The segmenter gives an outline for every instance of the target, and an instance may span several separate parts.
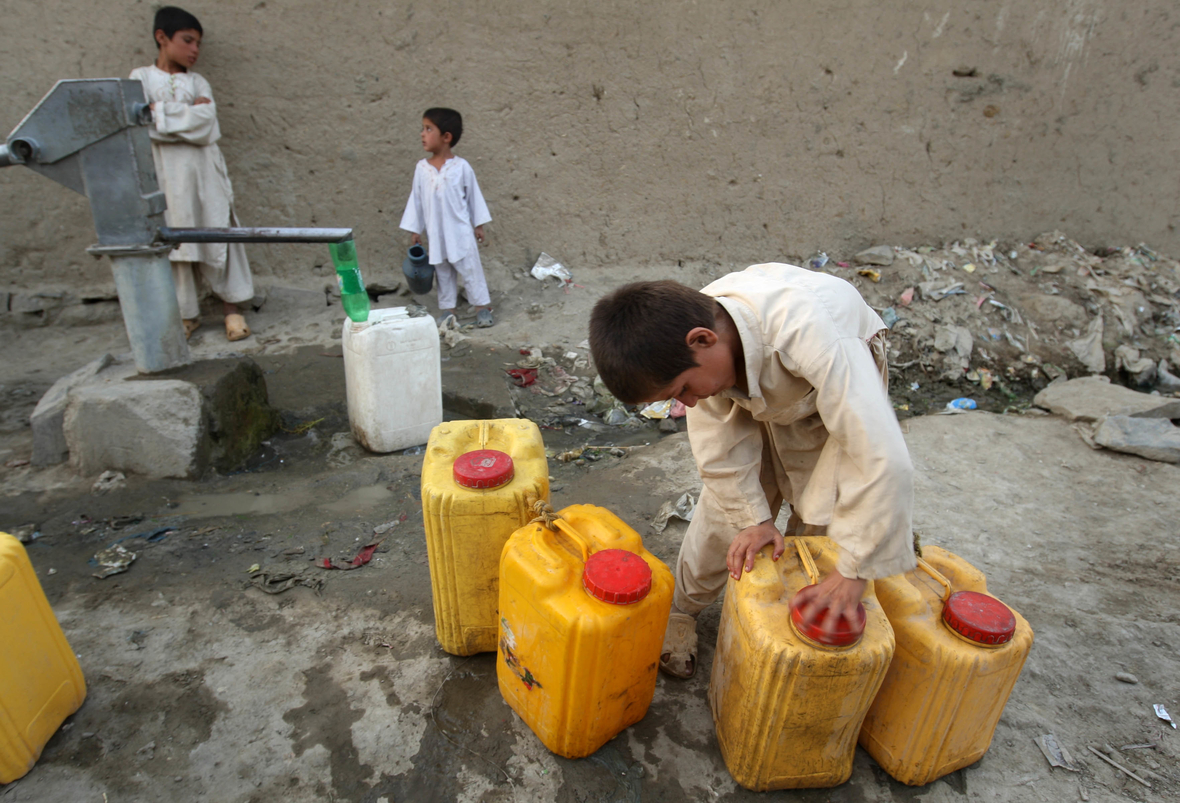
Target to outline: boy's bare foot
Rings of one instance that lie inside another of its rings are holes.
[[[200,321],[198,317],[193,319],[184,319],[182,320],[186,340],[190,339],[192,335],[200,326]]]

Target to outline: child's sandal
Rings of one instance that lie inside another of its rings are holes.
[[[247,337],[251,334],[250,330],[243,316],[238,313],[233,313],[225,316],[225,325],[227,340],[233,342],[241,340]]]
[[[670,613],[661,653],[659,666],[662,671],[677,678],[687,679],[692,677],[695,673],[697,661],[697,646],[696,619],[690,615],[674,611]]]

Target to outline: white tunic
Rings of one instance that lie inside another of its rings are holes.
[[[401,229],[419,234],[425,233],[427,238],[429,262],[436,265],[444,261],[454,264],[478,248],[473,229],[491,221],[491,216],[479,187],[473,170],[467,161],[457,156],[452,156],[437,170],[425,158],[417,163],[413,179],[411,192],[400,224]]]
[[[146,101],[155,104],[152,127],[149,132],[158,179],[167,201],[166,220],[171,227],[225,227],[237,224],[233,208],[233,191],[223,156],[217,144],[221,136],[216,111],[216,103],[192,105],[197,97],[214,98],[208,80],[193,72],[171,74],[152,65],[134,69],[129,77],[142,82]],[[170,254],[170,261],[201,263],[201,272],[209,281],[215,293],[226,301],[248,300],[253,295],[252,282],[243,247],[228,248],[224,243],[188,243],[178,245]],[[227,272],[227,262],[236,263]]]

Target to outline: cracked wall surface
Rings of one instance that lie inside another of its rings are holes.
[[[743,0],[721,4],[661,0],[643,5],[612,0],[582,7],[522,0],[486,7],[454,0],[412,5],[356,0],[326,5],[306,0],[239,3],[207,0],[188,4],[207,30],[198,69],[213,85],[240,219],[247,225],[352,225],[369,276],[393,275],[407,242],[397,228],[419,149],[420,113],[433,104],[462,110],[467,128],[457,152],[473,164],[494,217],[484,258],[495,289],[497,273],[527,267],[543,249],[577,271],[612,262],[713,261],[728,264],[803,257],[817,249],[846,251],[879,242],[914,243],[973,235],[1017,239],[1059,227],[1089,246],[1142,241],[1169,253],[1180,249],[1174,211],[1179,207],[1180,11],[1168,0],[1050,0],[928,3],[851,0],[821,4]],[[48,14],[35,4],[7,4],[7,39],[0,51],[0,130],[10,131],[59,78],[122,76],[153,58],[149,3],[61,0]],[[0,287],[109,287],[109,267],[84,253],[95,238],[86,201],[26,169],[0,170]],[[250,246],[256,273],[290,283],[322,282],[327,254],[311,246]]]

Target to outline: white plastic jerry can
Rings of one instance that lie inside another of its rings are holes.
[[[352,433],[358,443],[372,452],[386,453],[426,443],[433,428],[442,422],[441,368],[438,330],[431,316],[410,317],[404,307],[372,310],[366,322],[344,321],[342,337],[348,412]]]

